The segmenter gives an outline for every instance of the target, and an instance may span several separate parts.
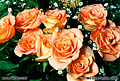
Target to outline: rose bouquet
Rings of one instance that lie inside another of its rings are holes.
[[[24,1],[18,2],[13,5],[18,5],[15,10],[11,11],[9,8],[7,13],[2,15],[0,21],[0,48],[1,46],[0,53],[0,75],[2,80],[14,80],[17,78],[16,80],[44,81],[48,80],[53,81],[57,80],[64,81],[89,81],[100,80],[98,81],[105,80],[119,80],[119,72],[120,64],[119,66],[120,46],[120,29],[119,25],[117,26],[114,22],[115,18],[109,18],[109,10],[111,9],[106,7],[107,4],[102,5],[102,4],[81,1],[80,0],[72,1],[60,0],[62,1],[41,1],[26,0]],[[14,3],[6,1],[6,5],[10,5]],[[19,5],[21,5],[22,9],[20,12]],[[5,0],[0,3],[4,4]],[[46,2],[47,4],[42,5]],[[22,5],[19,3],[24,3]],[[120,5],[118,5],[118,9],[119,7]],[[1,13],[5,11],[1,11]],[[21,77],[25,79],[21,79]]]

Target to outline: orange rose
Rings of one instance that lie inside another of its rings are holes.
[[[58,27],[60,28],[60,29],[65,27],[65,26],[67,22],[67,18],[65,12],[65,10],[56,9],[54,10],[50,10],[45,13],[45,18],[44,16],[43,22],[46,28],[47,29],[42,30],[46,33],[53,33],[53,32],[57,26]],[[51,28],[52,28],[52,29],[51,30]]]
[[[81,8],[79,12],[80,12],[78,16],[79,17],[78,21],[82,23],[84,25],[85,29],[89,31],[93,30],[95,26],[104,25],[106,25],[107,9],[106,11],[105,8],[100,4],[95,4],[87,6]]]
[[[42,33],[41,29],[38,28],[34,30],[30,30],[25,33],[23,33],[21,38],[18,43],[18,44],[15,49],[14,51],[16,55],[20,57],[24,54],[28,55],[29,54],[36,55],[37,53],[38,57],[40,53],[40,49],[41,41]]]
[[[10,12],[7,16],[3,17],[0,21],[0,44],[5,42],[12,38],[15,34],[15,30],[14,26],[15,22],[15,18]]]
[[[50,55],[50,50],[52,50],[52,35],[50,34],[46,34],[48,35],[43,35],[43,37],[41,43],[40,54],[38,54],[38,59],[37,57],[36,61],[46,61],[47,59]]]
[[[115,60],[119,57],[120,53],[120,28],[117,28],[113,22],[109,21],[108,22],[109,24],[107,26],[103,27],[99,27],[91,32],[91,37],[90,35],[91,41],[92,39],[95,43],[96,41],[97,46],[99,51],[98,51],[100,55],[104,60],[109,61],[114,61]]]
[[[72,63],[68,65],[67,70],[68,71],[67,78],[68,81],[84,81],[84,78],[81,77],[91,77],[95,76],[98,72],[98,67],[96,63],[94,61],[94,54],[91,48],[87,46],[83,46],[80,51],[79,57],[75,60],[71,62]]]
[[[33,29],[39,27],[41,24],[41,19],[40,18],[45,14],[37,9],[25,9],[25,10],[19,13],[18,14],[16,17],[16,21],[15,25],[16,29],[20,32],[24,32],[29,29]]]
[[[39,58],[36,60],[48,58],[48,60],[51,66],[57,70],[62,70],[66,68],[68,64],[70,64],[72,60],[73,60],[77,59],[79,55],[80,49],[82,47],[83,37],[82,32],[78,29],[70,29],[68,30],[64,29],[60,32],[53,32],[52,39],[52,47],[49,48],[51,48],[49,52],[49,54],[46,54],[44,57],[40,58]],[[49,47],[49,44],[48,45]]]

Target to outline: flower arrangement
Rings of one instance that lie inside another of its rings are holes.
[[[11,1],[7,1],[1,0],[1,8],[0,12],[1,17],[0,22],[0,72],[1,80],[22,80],[20,77],[24,78],[23,80],[38,81],[44,81],[48,80],[53,81],[57,80],[64,81],[87,81],[91,80],[92,81],[97,80],[101,81],[102,80],[112,80],[116,81],[119,80],[120,72],[119,68],[120,68],[119,62],[120,62],[119,58],[120,54],[120,24],[115,21],[119,21],[120,17],[119,13],[115,7],[111,9],[111,7],[114,2],[110,1],[110,8],[107,3],[101,3],[101,0],[99,1],[95,0],[95,2],[75,0],[71,1],[65,0],[46,0],[46,2],[42,0],[34,0],[36,1],[31,0]],[[112,16],[109,14],[112,9],[116,10],[116,17]],[[7,5],[9,10],[6,12],[4,11]],[[120,4],[117,4],[118,11],[120,7]],[[17,5],[17,7],[14,7],[11,5]],[[1,13],[5,13],[2,16]],[[13,9],[11,8],[9,7],[13,7]]]

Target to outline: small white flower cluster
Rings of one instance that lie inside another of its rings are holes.
[[[89,39],[88,44],[92,44],[92,40],[90,40]]]
[[[71,17],[72,13],[70,9],[71,8],[66,8],[67,14],[68,12],[67,17]]]
[[[60,75],[64,72],[62,70],[58,70],[58,72],[56,72]]]
[[[13,2],[13,4],[16,4],[16,2]]]
[[[24,3],[20,6],[23,8],[25,7],[26,3]]]
[[[78,19],[78,16],[76,15],[71,18],[73,19]]]
[[[96,43],[93,43],[93,48],[91,49],[96,50],[97,50],[97,46]]]
[[[79,6],[82,6],[83,4],[83,2],[79,2]]]
[[[8,8],[8,12],[11,12],[12,10],[12,8]]]
[[[57,7],[58,7],[58,5],[55,1],[54,6]]]
[[[115,9],[117,7],[113,5],[109,6],[113,9]]]
[[[101,69],[100,67],[100,70],[99,75],[103,74],[103,76],[107,75],[104,73],[104,69],[103,65]]]
[[[8,1],[4,2],[7,4],[10,2]]]
[[[4,0],[1,0],[1,2],[4,2]]]
[[[108,3],[105,3],[104,5],[105,7],[108,6]]]
[[[55,30],[57,33],[59,30],[58,26]]]
[[[78,25],[78,29],[82,29],[82,25]]]

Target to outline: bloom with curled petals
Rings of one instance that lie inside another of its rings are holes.
[[[42,37],[41,44],[40,53],[38,55],[38,59],[37,57],[36,61],[46,61],[49,56],[50,52],[50,51],[52,48],[52,35],[50,34],[46,34],[48,35],[43,35]]]
[[[14,51],[16,55],[20,57],[24,54],[29,55],[27,54],[35,55],[39,55],[40,53],[40,51],[41,39],[43,31],[42,33],[41,29],[37,28],[33,30],[28,30],[27,32],[23,33],[21,39],[19,41],[17,46],[16,47]]]
[[[14,29],[15,22],[15,18],[10,12],[9,14],[1,19],[0,20],[0,44],[5,42],[12,38],[15,34],[15,27]]]
[[[74,29],[64,29],[60,32],[55,32],[54,30],[52,37],[52,48],[49,52],[49,54],[47,54],[46,59],[47,57],[50,64],[54,69],[58,70],[62,70],[66,68],[68,64],[70,64],[72,60],[73,60],[77,59],[79,55],[80,49],[82,47],[83,37],[82,32],[78,29],[72,28]],[[40,59],[45,59],[45,57],[43,58],[37,58]]]
[[[96,29],[92,31],[90,36],[91,40],[94,40],[92,41],[96,42],[98,50],[100,50],[98,52],[103,59],[104,60],[109,61],[113,61],[117,59],[119,57],[120,53],[120,28],[116,27],[114,23],[113,22],[109,20],[107,25],[103,27],[99,27]]]
[[[18,13],[17,17],[16,15],[16,19],[15,28],[20,32],[26,32],[26,30],[30,29],[34,29],[40,26],[41,24],[41,17],[45,14],[43,12],[37,9],[33,9],[35,8],[31,9],[26,9],[23,11]]]
[[[87,46],[83,46],[81,49],[79,54],[80,54],[78,58],[70,63],[67,68],[68,73],[67,76],[67,80],[70,81],[84,81],[82,77],[91,77],[95,76],[98,72],[98,67],[96,63],[94,61],[94,56],[93,52],[91,48]]]
[[[50,10],[45,13],[45,17],[43,19],[43,23],[45,26],[46,27],[43,31],[43,32],[48,33],[53,33],[56,27],[60,28],[60,29],[64,28],[67,22],[67,17],[65,13],[65,10],[61,10],[57,8],[58,9],[52,10]]]
[[[94,4],[92,5],[86,6],[81,8],[79,12],[80,12],[78,16],[79,17],[78,20],[80,22],[84,25],[85,29],[89,31],[93,30],[95,26],[106,25],[107,10],[105,10],[105,8],[100,4]]]

